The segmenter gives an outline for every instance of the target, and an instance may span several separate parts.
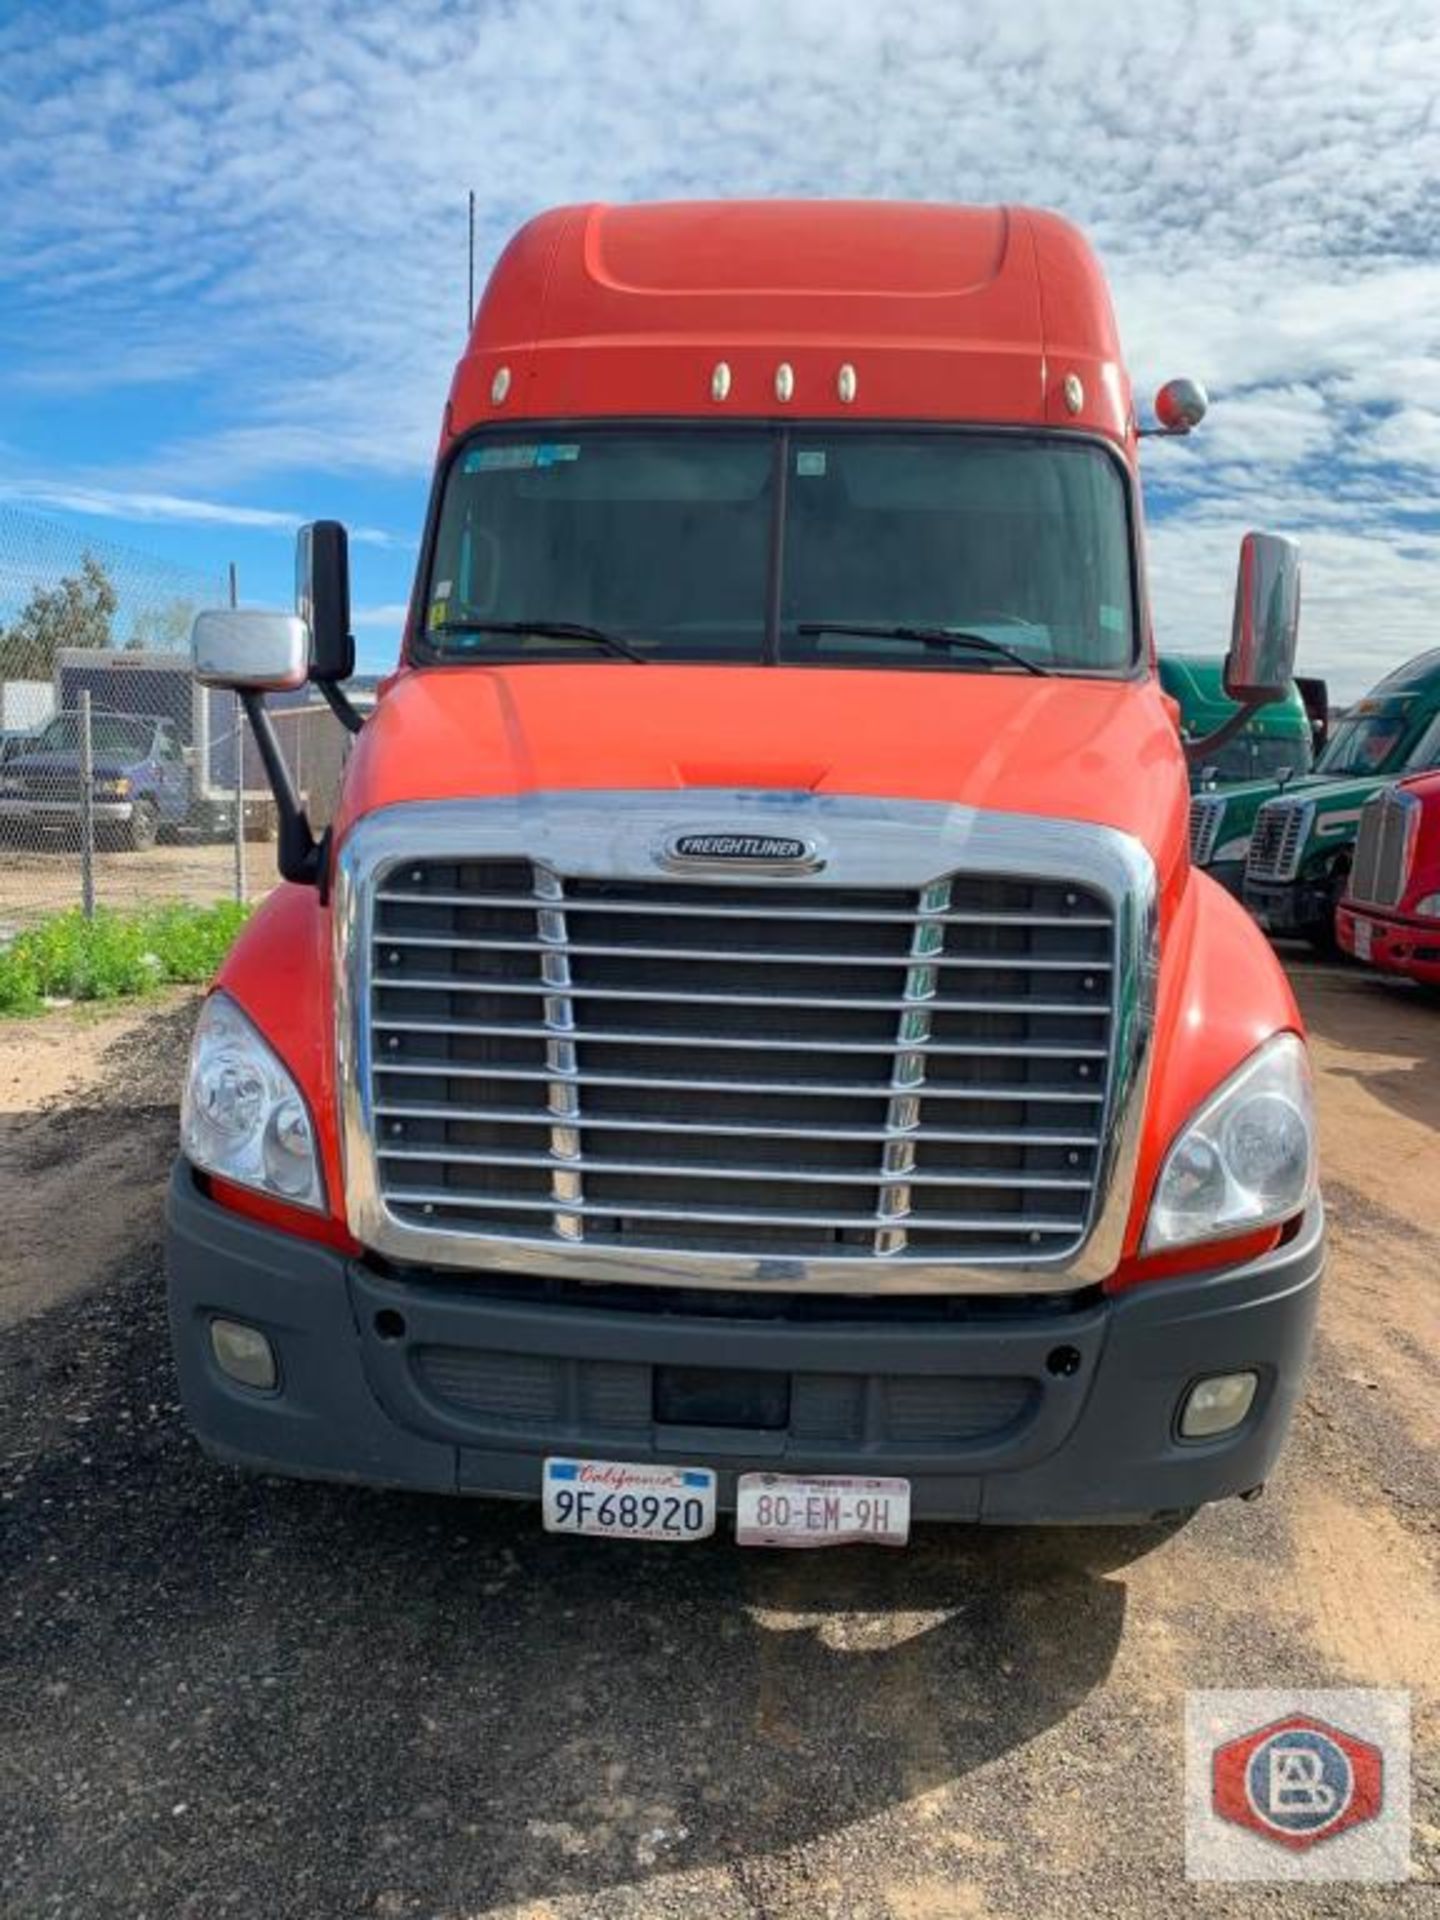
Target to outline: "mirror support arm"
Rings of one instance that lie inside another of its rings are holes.
[[[1244,728],[1258,712],[1281,697],[1278,693],[1245,702],[1218,728],[1201,738],[1182,742],[1187,762],[1190,766],[1203,765],[1208,757],[1222,748]]]
[[[240,689],[239,696],[278,808],[277,866],[283,879],[302,884],[319,886],[322,876],[322,844],[316,839],[285,760],[263,694],[253,689]]]
[[[352,734],[357,734],[363,729],[364,719],[338,684],[328,680],[316,681],[323,697],[340,723]]]

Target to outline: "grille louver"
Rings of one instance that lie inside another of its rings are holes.
[[[1206,794],[1193,796],[1189,810],[1189,837],[1191,862],[1198,867],[1207,866],[1212,859],[1226,809],[1226,802],[1222,796]]]
[[[370,1094],[381,1195],[391,1216],[412,1227],[609,1248],[672,1248],[692,1252],[978,1260],[1064,1255],[1082,1242],[1090,1223],[1109,1085],[1115,964],[1113,915],[1103,895],[1058,881],[951,875],[917,892],[776,881],[576,880],[530,859],[415,859],[392,865],[377,877],[368,983]]]
[[[1304,842],[1308,807],[1303,802],[1269,801],[1259,809],[1249,848],[1246,869],[1247,878],[1285,883],[1295,879]]]

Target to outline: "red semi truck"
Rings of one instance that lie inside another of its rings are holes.
[[[1440,989],[1440,773],[1426,773],[1380,790],[1362,810],[1354,858],[1336,917],[1337,940],[1342,950],[1382,971],[1407,977],[1433,989]]]
[[[1309,1075],[1299,1012],[1265,940],[1187,856],[1187,776],[1174,707],[1160,692],[1144,581],[1137,423],[1104,280],[1086,241],[1057,216],[1019,209],[784,202],[564,208],[527,224],[498,261],[453,380],[401,660],[355,744],[333,826],[317,843],[274,755],[285,876],[237,944],[198,1022],[168,1214],[172,1331],[188,1417],[214,1454],[271,1471],[540,1500],[552,1529],[681,1539],[734,1510],[742,1541],[902,1540],[912,1517],[1013,1522],[1151,1518],[1259,1487],[1277,1456],[1305,1366],[1323,1257]],[[301,535],[298,614],[204,614],[194,636],[200,676],[241,690],[264,750],[264,690],[315,680],[352,727],[341,684],[353,666],[343,528],[323,522]],[[1243,544],[1226,687],[1245,715],[1289,686],[1299,606],[1292,544],[1254,533]],[[1204,397],[1178,381],[1156,403],[1163,429],[1189,430]]]

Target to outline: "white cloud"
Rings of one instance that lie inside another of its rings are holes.
[[[403,627],[408,614],[407,603],[397,602],[352,608],[352,626],[358,629],[386,629],[397,635]]]
[[[96,517],[134,523],[158,522],[211,526],[294,534],[307,517],[295,512],[140,490],[121,490],[60,481],[0,481],[0,498],[88,517]],[[378,528],[361,527],[349,529],[349,540],[365,545],[405,549],[412,543]]]
[[[480,189],[482,268],[521,217],[560,200],[753,192],[1030,200],[1071,213],[1102,246],[1140,393],[1177,371],[1206,380],[1215,409],[1191,447],[1146,451],[1158,512],[1152,569],[1161,632],[1201,625],[1217,646],[1225,634],[1234,533],[1247,521],[1286,525],[1307,546],[1306,651],[1359,688],[1398,647],[1440,632],[1440,574],[1412,551],[1440,465],[1440,45],[1432,12],[1403,0],[1156,1],[1138,10],[1092,0],[887,0],[638,0],[601,4],[419,0],[160,0],[140,11],[115,0],[99,16],[32,7],[0,25],[0,147],[12,284],[7,383],[81,384],[109,359],[138,383],[170,362],[206,396],[205,428],[159,428],[123,472],[71,471],[77,488],[205,501],[282,474],[422,475],[465,316],[464,190]]]

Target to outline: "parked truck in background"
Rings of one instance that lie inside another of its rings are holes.
[[[1345,889],[1363,806],[1379,789],[1405,775],[1440,767],[1440,649],[1419,656],[1389,675],[1346,714],[1311,778],[1294,783],[1258,807],[1246,859],[1242,899],[1259,924],[1273,934],[1299,936],[1325,947],[1333,943],[1336,907]]]
[[[97,843],[141,852],[153,847],[162,831],[177,832],[192,818],[192,784],[173,721],[145,715],[92,710],[88,717],[89,743],[84,742],[85,717],[75,710],[58,713],[0,768],[0,825],[7,833],[59,837],[73,849],[80,829],[85,766],[89,766],[90,810]]]
[[[43,730],[12,748],[0,773],[0,825],[9,834],[48,839],[74,850],[81,828],[81,695],[90,695],[92,814],[99,843],[144,852],[162,838],[226,839],[234,833],[236,806],[244,807],[248,826],[268,823],[274,810],[262,762],[241,726],[241,707],[233,690],[207,687],[196,680],[192,656],[157,650],[60,649],[50,702],[54,717]],[[291,768],[305,767],[304,742],[295,729],[311,699],[302,688],[288,695],[285,752]]]
[[[1207,792],[1261,779],[1292,778],[1309,773],[1315,760],[1317,727],[1297,680],[1282,698],[1253,712],[1241,728],[1190,769],[1192,791]],[[1225,657],[1162,653],[1157,661],[1161,689],[1179,703],[1182,742],[1189,743],[1217,735],[1236,715],[1236,705],[1224,692]]]
[[[1376,793],[1363,807],[1351,866],[1336,917],[1337,940],[1342,951],[1384,972],[1405,977],[1440,991],[1440,770],[1407,778]]]
[[[1261,806],[1291,791],[1291,775],[1196,792],[1190,807],[1190,848],[1192,860],[1239,898],[1244,896],[1245,867],[1252,835]],[[1396,728],[1392,713],[1369,709],[1369,703],[1383,697],[1384,683],[1335,722],[1323,748],[1318,752],[1309,779],[1315,783],[1346,778],[1373,767],[1374,756],[1380,755],[1385,770],[1398,776],[1403,760],[1416,744],[1415,734]],[[1306,690],[1312,719],[1320,701],[1310,690],[1323,688],[1324,682],[1295,682]]]
[[[241,935],[196,1026],[167,1224],[171,1327],[188,1418],[216,1455],[264,1470],[539,1500],[549,1528],[683,1540],[733,1508],[741,1541],[903,1540],[912,1516],[995,1521],[1146,1519],[1258,1488],[1274,1463],[1302,1379],[1323,1256],[1308,1068],[1299,1012],[1267,942],[1186,857],[1187,759],[1157,678],[1140,543],[1139,435],[1106,287],[1085,240],[1058,217],[1016,209],[778,202],[557,210],[525,226],[498,261],[452,385],[401,660],[354,745],[336,818],[317,840],[273,756],[286,876]],[[201,676],[239,688],[264,748],[263,691],[316,679],[342,712],[353,660],[343,528],[323,522],[301,535],[297,614],[204,614],[194,636]],[[1247,709],[1286,692],[1294,653],[1299,571],[1290,542],[1253,533],[1243,542],[1226,687]],[[1204,398],[1173,382],[1156,403],[1163,428],[1188,430]]]

